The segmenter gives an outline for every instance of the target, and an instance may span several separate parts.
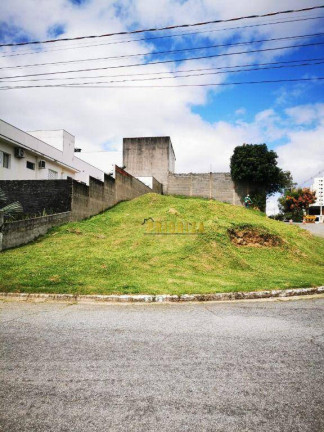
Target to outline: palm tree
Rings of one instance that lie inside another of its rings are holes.
[[[1,207],[4,204],[8,201],[7,197],[5,193],[1,188],[0,191],[0,213],[3,213],[5,217],[9,217],[14,215],[15,214],[21,213],[23,212],[23,208],[21,204],[17,201],[13,203],[9,204],[8,204],[3,207]]]

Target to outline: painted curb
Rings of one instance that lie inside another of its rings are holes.
[[[319,287],[303,288],[280,290],[255,291],[251,292],[233,292],[225,293],[203,294],[166,295],[75,295],[71,294],[21,293],[0,293],[0,299],[33,300],[55,300],[79,302],[90,302],[125,303],[155,303],[178,302],[194,302],[217,301],[242,300],[277,298],[285,298],[294,296],[298,296],[320,294],[324,294],[324,286]]]

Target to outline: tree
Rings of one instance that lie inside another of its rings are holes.
[[[296,222],[301,222],[303,218],[304,213],[307,213],[310,205],[316,203],[316,192],[311,191],[309,188],[292,188],[284,192],[283,196],[278,199],[279,205],[279,209],[286,219],[291,219]]]
[[[231,174],[233,181],[246,186],[251,196],[253,203],[263,211],[265,211],[266,202],[266,198],[277,192],[282,192],[284,188],[293,187],[293,182],[292,177],[289,171],[284,171],[276,165],[278,156],[273,150],[268,150],[267,144],[244,144],[235,148],[230,162]]]

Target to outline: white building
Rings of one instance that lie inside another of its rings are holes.
[[[324,214],[323,216],[324,208],[324,177],[316,177],[318,178],[314,178],[314,182],[311,189],[316,192],[316,202],[310,206],[310,213],[319,217],[319,222],[324,222]]]
[[[104,172],[75,156],[75,137],[64,130],[48,131],[41,131],[25,132],[9,124],[0,119],[0,180],[28,180],[32,179],[36,180],[47,179],[64,179],[71,177],[79,181],[89,184],[89,175],[103,181],[104,177]]]

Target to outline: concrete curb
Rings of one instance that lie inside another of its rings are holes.
[[[0,299],[31,300],[54,300],[80,302],[96,302],[119,303],[154,303],[177,302],[194,302],[217,301],[242,300],[277,298],[285,298],[294,296],[298,296],[320,294],[324,294],[324,286],[318,287],[281,290],[256,291],[252,292],[233,292],[225,293],[203,294],[166,295],[75,295],[71,294],[21,293],[0,293]]]

